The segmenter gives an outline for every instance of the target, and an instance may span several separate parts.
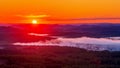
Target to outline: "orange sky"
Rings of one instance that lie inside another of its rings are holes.
[[[43,15],[48,15],[50,16],[45,19],[53,18],[51,19],[67,19],[90,18],[120,18],[120,0],[0,0],[0,22],[13,23],[22,22],[20,23],[26,22],[24,23],[29,22],[31,21],[33,17],[31,18],[26,18],[23,16],[36,15],[34,16]],[[119,19],[117,20],[111,20],[113,21],[109,20],[110,21],[106,20],[103,21],[104,22],[118,22],[120,21]],[[99,22],[99,21],[92,21],[87,20],[87,22]],[[37,20],[43,20],[40,18],[38,19],[36,16]],[[51,23],[53,22],[49,22],[47,23]],[[84,22],[83,19],[82,22]],[[79,21],[81,22],[80,19]],[[102,22],[101,20],[100,23],[101,22]],[[43,21],[42,23],[44,23]]]

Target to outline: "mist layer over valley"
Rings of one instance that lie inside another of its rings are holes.
[[[0,28],[0,33],[1,37],[0,40],[1,44],[0,45],[14,45],[31,46],[61,46],[76,47],[86,49],[88,50],[99,51],[107,50],[112,51],[119,51],[120,49],[120,30],[120,25],[118,24],[82,24],[64,25],[49,25],[45,24],[37,25],[23,24],[21,25],[1,25]]]

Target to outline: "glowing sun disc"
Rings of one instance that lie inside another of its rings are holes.
[[[36,20],[32,20],[32,24],[38,24],[38,21]]]

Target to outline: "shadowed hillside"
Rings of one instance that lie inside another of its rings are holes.
[[[113,52],[111,53],[107,51],[98,52],[96,51],[97,52],[92,51],[88,51],[83,49],[68,47],[49,46],[44,46],[40,47],[36,46],[14,46],[12,47],[11,45],[11,49],[8,49],[0,50],[0,67],[3,68],[110,68],[108,67],[112,68],[119,67],[120,61],[119,63],[120,59],[120,52]]]

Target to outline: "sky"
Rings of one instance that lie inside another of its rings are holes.
[[[120,0],[0,0],[0,23],[31,23],[34,19],[38,21],[40,23],[45,23],[49,24],[56,23],[62,24],[67,23],[71,24],[72,23],[89,23],[106,22],[119,23],[120,21]]]

